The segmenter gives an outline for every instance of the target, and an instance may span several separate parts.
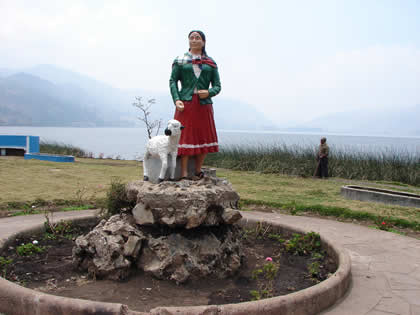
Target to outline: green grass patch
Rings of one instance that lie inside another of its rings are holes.
[[[120,213],[123,208],[131,208],[136,205],[131,203],[127,201],[126,192],[126,184],[122,182],[121,178],[117,177],[113,177],[111,181],[111,185],[107,193],[106,206],[107,211],[105,216],[111,216]]]
[[[42,211],[35,210],[33,211],[29,211],[31,212],[25,211],[24,210],[22,211],[13,212],[10,216],[23,216],[27,215],[40,214],[44,212]]]
[[[386,231],[401,235],[405,236],[407,234],[404,232],[400,231],[393,228],[390,228],[386,230]],[[375,229],[382,230],[382,229],[375,225],[370,225],[367,227]]]
[[[292,238],[285,242],[285,247],[286,251],[295,255],[307,255],[311,253],[321,253],[322,251],[320,235],[314,232],[310,232],[302,235],[295,233]]]
[[[408,186],[410,185],[398,182],[382,181],[377,181],[377,183],[382,184],[387,184],[396,186],[400,186],[406,188],[410,187]]]
[[[44,250],[43,248],[31,243],[26,243],[28,244],[23,244],[17,247],[16,250],[18,255],[23,256],[30,256],[34,254],[43,252]]]
[[[7,274],[7,270],[9,266],[13,263],[13,259],[9,259],[5,258],[2,256],[0,256],[0,272],[2,277],[5,278],[6,278]]]
[[[390,224],[404,228],[409,228],[420,231],[420,223],[390,216],[386,217],[367,212],[351,210],[346,208],[335,207],[320,205],[311,205],[299,204],[295,202],[290,203],[272,202],[268,202],[260,200],[241,199],[240,204],[242,206],[262,205],[280,209],[289,210],[292,214],[296,214],[300,212],[312,212],[322,216],[332,216],[342,218],[368,221],[382,221],[384,220]]]
[[[74,206],[66,207],[59,209],[62,211],[73,211],[86,210],[96,208],[92,205],[82,205],[80,206]]]

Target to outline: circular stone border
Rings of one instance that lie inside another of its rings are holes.
[[[338,268],[332,276],[318,284],[291,294],[255,301],[233,304],[178,307],[158,307],[146,312],[131,311],[126,305],[62,297],[40,292],[23,287],[0,277],[0,313],[26,315],[38,314],[47,315],[88,315],[92,314],[111,315],[168,315],[175,314],[179,315],[220,314],[238,315],[249,314],[281,314],[285,315],[312,314],[318,313],[332,305],[346,293],[351,281],[351,261],[348,253],[341,247],[334,244],[332,240],[321,236],[322,245],[327,252],[337,262]],[[286,234],[301,233],[306,233],[311,231],[269,220],[263,220],[241,219],[238,224],[243,227],[254,228],[260,224],[268,224],[277,232]],[[0,249],[5,248],[11,239],[19,235],[31,233],[45,229],[42,223],[20,232],[13,234],[4,242],[0,241]],[[97,219],[93,214],[91,217],[72,219],[73,222]]]
[[[404,192],[384,189],[380,189],[366,186],[351,185],[341,186],[341,195],[349,199],[355,200],[379,202],[387,204],[393,204],[403,206],[412,207],[416,207],[420,208],[420,195]]]

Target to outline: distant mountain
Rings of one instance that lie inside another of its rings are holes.
[[[5,78],[0,79],[0,125],[28,125],[43,126],[47,125],[54,126],[63,125],[86,124],[96,119],[95,112],[78,104],[72,103],[71,101],[61,99],[59,95],[59,89],[53,83],[25,73],[18,73]]]
[[[52,65],[40,65],[24,70],[26,72],[54,83],[64,88],[68,91],[67,97],[72,97],[80,95],[85,97],[88,102],[93,105],[97,105],[113,108],[117,105],[121,104],[122,99],[124,100],[125,93],[118,89],[114,88],[110,85],[81,74],[68,70],[62,69]]]
[[[53,126],[114,126],[123,127],[144,126],[137,118],[140,114],[139,110],[132,106],[136,96],[141,96],[145,102],[149,98],[155,98],[156,102],[151,109],[151,119],[162,119],[164,123],[169,119],[173,117],[175,108],[169,92],[169,86],[167,92],[152,92],[141,89],[118,89],[88,76],[50,65],[39,65],[31,68],[17,70],[4,68],[0,68],[0,125]],[[214,99],[214,112],[217,129],[240,130],[275,130],[287,132],[315,133],[343,133],[363,135],[371,134],[395,136],[420,136],[420,105],[409,107],[398,107],[373,111],[365,110],[330,114],[302,124],[298,124],[291,128],[282,128],[271,121],[253,106],[236,100],[223,97],[223,93]]]
[[[149,98],[155,98],[156,102],[151,109],[151,119],[161,118],[164,122],[173,117],[175,108],[168,89],[168,93],[149,92],[141,89],[122,90],[84,75],[50,65],[39,65],[19,72],[8,69],[0,68],[0,125],[69,126],[123,126],[128,127],[142,124],[137,118],[140,114],[139,110],[132,106],[136,96],[141,96],[145,102]],[[252,106],[235,100],[227,99],[218,96],[215,100],[214,110],[217,129],[242,129],[253,130],[275,128],[273,124]]]
[[[5,77],[11,75],[16,72],[16,71],[6,68],[0,68],[0,77]]]
[[[305,128],[320,128],[323,132],[338,133],[365,134],[370,134],[394,136],[420,136],[420,104],[410,107],[397,107],[393,109],[371,111],[373,110],[365,110],[337,113],[324,116],[311,121],[304,125]]]
[[[27,72],[49,81],[53,82],[61,87],[61,94],[63,99],[71,99],[75,102],[86,104],[95,110],[101,118],[99,125],[108,126],[119,126],[124,127],[133,126],[137,123],[134,114],[135,112],[132,105],[134,98],[131,91],[126,91],[115,88],[110,85],[87,76],[51,65],[40,65],[24,70]]]

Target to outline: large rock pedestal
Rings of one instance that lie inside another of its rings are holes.
[[[88,271],[93,276],[115,279],[125,279],[133,266],[160,279],[168,279],[181,283],[191,279],[198,279],[209,276],[224,278],[235,273],[241,265],[242,257],[239,228],[232,224],[242,217],[236,209],[239,197],[227,181],[214,177],[206,177],[198,181],[165,182],[158,184],[140,181],[131,182],[126,188],[127,200],[137,204],[131,211],[111,217],[108,221],[104,220],[87,235],[77,238],[73,254],[74,261],[80,268]]]
[[[132,212],[137,224],[142,225],[153,225],[157,224],[174,228],[181,228],[190,229],[202,226],[217,226],[225,224],[232,224],[241,218],[240,213],[235,210],[238,206],[239,196],[232,188],[229,182],[215,177],[206,177],[198,181],[185,180],[178,182],[164,182],[158,185],[147,182],[137,181],[130,183],[127,187],[127,197],[131,203],[135,201],[136,205]]]

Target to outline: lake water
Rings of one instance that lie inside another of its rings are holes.
[[[378,153],[399,153],[420,156],[420,137],[396,137],[362,136],[327,134],[310,134],[261,131],[242,131],[218,130],[219,143],[221,147],[234,145],[254,147],[263,146],[271,147],[280,145],[317,146],[321,137],[325,135],[332,152],[335,149],[348,151],[352,150],[360,152]],[[57,127],[0,127],[0,135],[25,135],[40,136],[41,140],[70,144],[81,148],[98,156],[101,152],[106,157],[114,157],[119,156],[124,159],[134,159],[142,157],[147,139],[147,134],[145,128],[79,128]]]

